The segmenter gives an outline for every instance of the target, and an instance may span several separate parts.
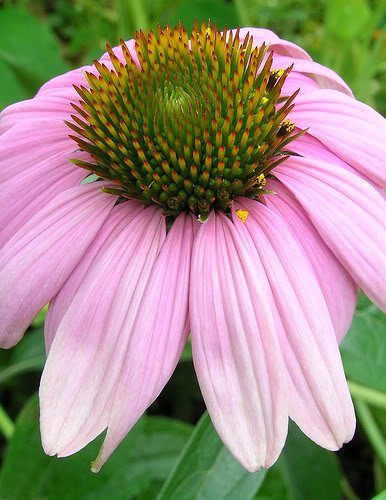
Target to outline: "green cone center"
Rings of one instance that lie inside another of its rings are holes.
[[[266,180],[274,166],[287,158],[285,147],[298,135],[293,132],[294,126],[286,117],[293,106],[294,96],[281,96],[282,86],[291,68],[271,71],[272,53],[267,53],[266,46],[254,47],[252,38],[248,35],[241,42],[239,32],[218,31],[216,25],[196,24],[189,37],[183,26],[159,28],[157,32],[136,32],[136,61],[122,40],[121,45],[124,58],[121,62],[108,46],[110,61],[105,64],[95,62],[96,74],[86,73],[88,86],[75,87],[81,99],[72,105],[76,111],[68,125],[77,133],[71,136],[82,150],[92,155],[89,162],[74,160],[77,165],[113,182],[117,187],[107,190],[124,198],[134,198],[142,201],[147,205],[154,203],[161,205],[166,215],[176,216],[183,211],[191,211],[204,221],[212,208],[227,211],[234,197],[239,195],[256,198],[265,192]]]

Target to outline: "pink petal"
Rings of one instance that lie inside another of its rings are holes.
[[[64,160],[61,154],[59,154],[39,163],[39,168],[30,168],[6,181],[2,185],[0,191],[0,205],[3,209],[0,213],[0,248],[33,216],[46,205],[56,196],[67,189],[76,186],[87,175],[86,171],[79,168],[74,168],[74,165]]]
[[[289,115],[299,128],[309,128],[308,133],[316,137],[334,153],[349,164],[381,186],[386,186],[386,166],[384,161],[386,154],[386,122],[381,115],[368,106],[339,92],[332,90],[320,90],[310,94],[299,96],[294,109]]]
[[[271,180],[267,186],[278,194],[265,196],[266,205],[280,215],[292,232],[298,243],[312,267],[328,307],[338,342],[340,342],[346,334],[351,324],[357,301],[357,289],[351,277],[324,242],[300,204],[286,188],[280,182]]]
[[[65,90],[72,89],[74,85],[80,86],[81,85],[86,85],[85,72],[90,72],[95,71],[95,66],[84,66],[65,73],[54,78],[45,83],[40,89],[37,94],[37,98],[50,93],[53,94]]]
[[[326,243],[372,301],[382,309],[386,309],[386,265],[385,250],[386,246],[385,209],[385,200],[375,189],[364,180],[348,171],[326,162],[291,156],[284,165],[276,168],[275,173],[279,180],[289,188],[308,213],[313,223]]]
[[[66,93],[76,96],[76,102],[79,98],[78,95],[73,89],[74,86],[82,86],[89,87],[85,74],[88,73],[98,74],[98,71],[94,65],[87,65],[68,72],[58,76],[50,80],[43,85],[37,93],[36,97],[62,95]],[[133,58],[139,66],[138,59],[135,50],[135,40],[130,40],[126,43]],[[113,65],[111,64],[109,55],[106,51],[99,60],[101,62],[112,69]],[[125,63],[121,47],[118,46],[113,48],[114,52],[121,61]]]
[[[269,45],[269,48],[277,54],[299,59],[311,60],[310,56],[308,55],[306,51],[297,45],[289,41],[280,39],[277,35],[268,29],[247,27],[240,29],[240,40],[243,41],[248,33],[254,38],[254,46],[260,46],[263,42]]]
[[[60,290],[57,296],[52,299],[49,306],[44,326],[44,330],[46,345],[46,351],[49,352],[51,345],[62,319],[81,286],[83,281],[90,270],[96,258],[106,241],[110,241],[114,229],[117,233],[121,228],[116,229],[117,224],[126,225],[144,209],[143,205],[136,201],[132,200],[118,205],[112,209],[105,222],[92,243],[66,282]]]
[[[154,206],[137,213],[137,206],[130,203],[123,204],[116,209],[115,227],[109,234],[105,234],[105,239],[79,286],[69,286],[75,294],[71,301],[64,299],[64,306],[68,305],[66,312],[58,311],[60,316],[43,375],[40,389],[41,411],[41,427],[43,447],[48,454],[64,456],[74,452],[83,447],[107,426],[112,400],[121,376],[127,348],[131,341],[131,334],[143,297],[146,292],[150,275],[165,237],[165,222],[160,210]],[[78,271],[83,275],[84,269],[82,265]],[[132,208],[137,215],[132,217]]]
[[[319,88],[318,84],[308,76],[302,74],[297,72],[291,71],[285,81],[281,92],[283,96],[289,96],[299,90],[299,95],[306,93],[313,92]],[[279,65],[275,64],[275,59],[273,65],[281,69]]]
[[[114,196],[102,193],[98,190],[103,184],[79,186],[66,191],[55,198],[39,212],[13,236],[0,252],[0,316],[1,320],[0,343],[2,347],[11,347],[19,340],[36,315],[51,298],[56,295],[96,235],[116,200]]]
[[[294,141],[292,142],[288,149],[302,156],[324,161],[328,162],[341,167],[359,176],[369,183],[383,196],[385,196],[384,189],[371,180],[365,175],[354,168],[335,154],[326,146],[316,138],[308,133],[305,133]]]
[[[328,162],[342,167],[353,172],[359,173],[333,152],[319,140],[307,132],[289,144],[288,149],[299,154],[299,155]]]
[[[125,360],[115,395],[109,420],[107,433],[104,443],[92,470],[97,472],[138,419],[159,394],[171,376],[178,362],[189,332],[188,315],[188,301],[191,255],[194,231],[191,215],[180,214],[173,224],[152,273],[141,303],[140,309],[130,332],[130,338],[125,355]]]
[[[47,162],[62,155],[64,161],[69,158],[73,158],[76,145],[68,136],[68,127],[62,122],[51,123],[46,121],[37,121],[31,122],[27,122],[15,125],[9,130],[0,136],[0,184],[11,178],[25,171],[31,167],[44,170],[47,166]],[[73,170],[79,170],[79,167],[72,165]]]
[[[58,93],[45,95],[13,104],[4,109],[0,114],[0,133],[3,133],[15,125],[27,120],[48,120],[51,122],[67,120],[71,120],[71,114],[75,113],[71,106],[71,102],[77,103],[80,97],[72,87]],[[66,138],[71,131],[67,126],[66,128]],[[33,128],[36,130],[36,126]]]
[[[290,74],[289,78],[294,73],[302,74],[312,79],[317,84],[319,88],[326,89],[334,89],[352,97],[352,91],[343,79],[334,71],[312,60],[298,59],[276,55],[273,62],[273,68],[279,69],[283,69],[293,65],[293,69]]]
[[[271,292],[258,256],[250,253],[251,240],[244,241],[238,234],[232,223],[220,212],[211,215],[199,230],[193,250],[190,301],[190,316],[192,331],[193,360],[201,390],[214,425],[225,445],[242,465],[250,471],[273,465],[283,447],[287,431],[287,417],[286,378],[284,365],[280,351],[278,330],[280,323]]]
[[[256,201],[240,198],[235,206],[249,211],[249,215],[245,224],[233,213],[233,219],[242,239],[248,233],[253,242],[264,267],[284,329],[281,336],[282,353],[289,373],[289,398],[290,416],[308,436],[320,445],[331,450],[339,449],[343,444],[351,439],[355,430],[355,416],[342,365],[335,333],[324,297],[312,268],[291,231],[278,213]],[[305,232],[303,240],[308,236]]]

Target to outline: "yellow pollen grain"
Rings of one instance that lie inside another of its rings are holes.
[[[284,73],[284,70],[282,69],[276,69],[278,70],[273,70],[272,72],[276,78],[280,78]]]
[[[258,176],[258,182],[261,186],[265,186],[266,182],[267,182],[264,174],[263,173]]]
[[[207,27],[205,31],[207,37],[210,36],[211,32],[212,31],[210,27]]]
[[[261,101],[262,105],[264,105],[268,102],[268,98],[264,97],[262,97]]]
[[[292,122],[288,119],[286,119],[282,124],[283,127],[285,127],[286,131],[289,132],[293,130],[295,126],[293,122]]]
[[[243,223],[246,223],[247,219],[249,215],[249,212],[247,210],[239,209],[237,211],[236,209],[236,214]]]

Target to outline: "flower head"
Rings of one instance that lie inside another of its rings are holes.
[[[137,32],[135,42],[138,64],[122,40],[123,62],[108,48],[109,64],[94,62],[98,73],[86,72],[88,87],[75,87],[81,98],[80,103],[72,105],[77,113],[68,124],[77,134],[73,138],[81,150],[88,152],[94,161],[73,160],[75,164],[117,184],[111,192],[125,198],[138,199],[147,205],[156,203],[163,207],[165,215],[176,216],[187,210],[198,215],[201,221],[205,220],[212,209],[228,210],[235,196],[257,197],[262,194],[265,178],[273,168],[286,158],[284,149],[297,135],[293,132],[294,126],[286,117],[293,108],[293,101],[297,92],[290,96],[281,96],[281,89],[291,68],[271,71],[273,55],[266,51],[265,44],[253,47],[253,39],[248,33],[242,42],[237,32],[219,32],[216,27],[196,24],[189,39],[185,27],[159,29],[157,33]]]
[[[313,61],[301,48],[264,29],[249,28],[219,32],[216,25],[196,24],[190,36],[181,25],[143,34],[108,51],[94,65],[69,72],[46,83],[34,98],[8,107],[0,114],[0,342],[5,348],[16,344],[39,310],[49,302],[45,333],[48,356],[40,387],[42,444],[47,453],[64,457],[79,450],[107,428],[104,444],[93,468],[98,470],[169,380],[190,332],[193,360],[201,390],[213,422],[225,445],[249,471],[274,464],[284,444],[289,416],[316,443],[334,451],[353,436],[356,421],[339,354],[339,344],[351,322],[359,286],[382,309],[386,309],[386,279],[384,199],[385,169],[385,120],[372,109],[356,100],[340,76]]]

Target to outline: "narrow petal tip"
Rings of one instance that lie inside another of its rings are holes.
[[[100,471],[103,464],[102,462],[101,464],[101,457],[102,453],[103,445],[99,448],[98,454],[95,460],[91,462],[90,467],[91,472],[96,474],[97,473]]]
[[[255,473],[263,469],[268,469],[274,465],[278,459],[282,451],[283,446],[270,452],[268,449],[265,455],[251,443],[251,446],[249,450],[240,450],[239,452],[233,449],[232,451],[228,448],[234,457],[247,471],[251,473]]]

